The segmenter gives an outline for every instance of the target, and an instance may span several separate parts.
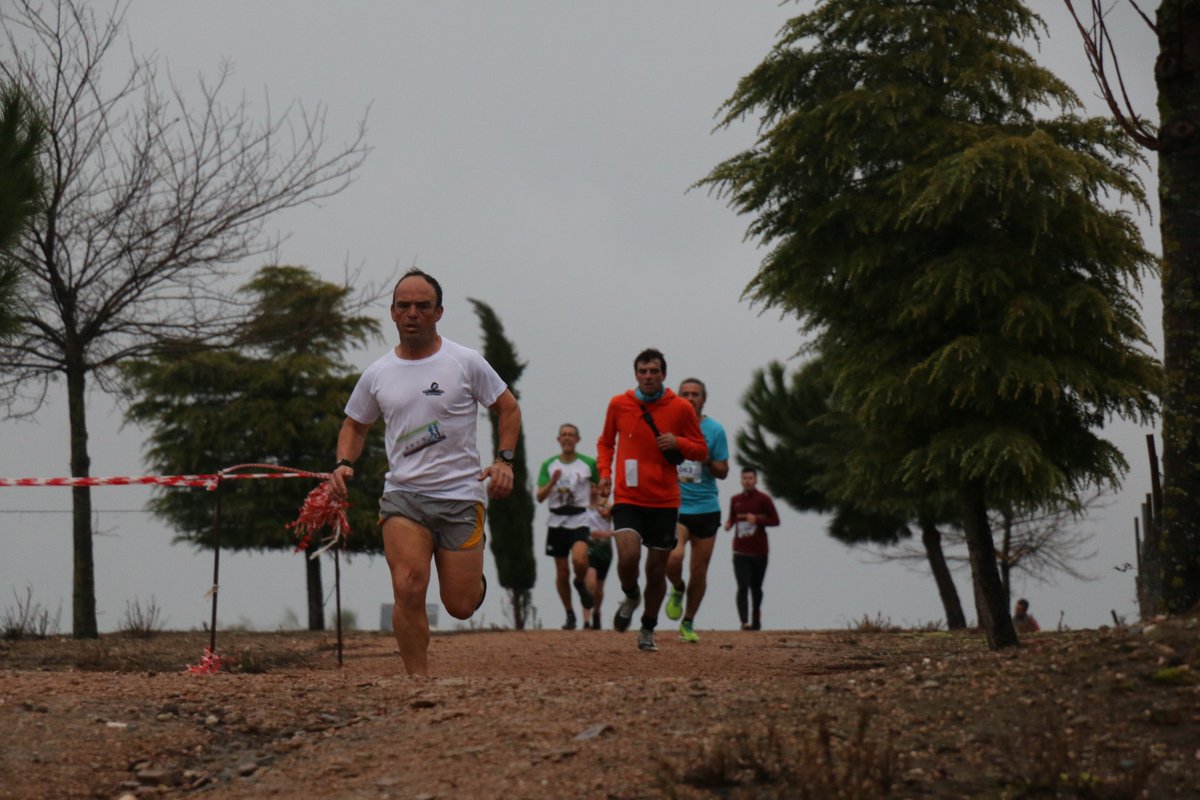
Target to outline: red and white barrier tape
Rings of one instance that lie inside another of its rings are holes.
[[[214,491],[221,480],[249,479],[314,478],[323,480],[329,477],[328,473],[317,473],[272,464],[243,464],[225,468],[213,474],[154,476],[76,477],[33,478],[0,478],[0,487],[10,486],[21,487],[51,486],[66,487],[128,485],[202,486]],[[235,471],[250,468],[274,470],[266,473],[239,473]]]

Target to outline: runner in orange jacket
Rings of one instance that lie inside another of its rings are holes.
[[[677,466],[684,459],[707,461],[707,448],[694,407],[665,387],[666,363],[662,352],[647,348],[634,361],[637,388],[611,398],[597,446],[601,493],[614,488],[613,524],[618,554],[617,570],[624,596],[614,619],[615,630],[626,631],[642,598],[638,585],[640,545],[647,546],[645,606],[638,642],[639,650],[657,651],[654,630],[666,589],[666,562],[676,542],[676,524],[680,502]]]

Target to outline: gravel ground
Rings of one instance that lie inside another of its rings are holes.
[[[0,642],[0,798],[214,797],[423,798],[911,797],[916,798],[1006,797],[1153,798],[1200,797],[1200,623],[1194,617],[1144,626],[1032,635],[1018,648],[991,653],[979,633],[880,631],[702,631],[700,644],[685,644],[663,629],[657,654],[636,651],[634,634],[605,631],[476,631],[433,636],[430,678],[407,677],[389,635],[360,632],[346,634],[343,667],[331,633],[228,633],[217,638],[224,666],[212,675],[186,672],[203,656],[207,633],[163,633],[144,640],[115,634],[91,642],[60,638]]]

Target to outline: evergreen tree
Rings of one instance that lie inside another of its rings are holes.
[[[40,189],[37,164],[38,151],[44,135],[43,129],[17,89],[10,88],[0,93],[0,342],[17,330],[17,303],[20,274],[20,265],[9,258],[8,251],[25,229],[35,211]]]
[[[522,630],[531,612],[531,591],[536,579],[536,562],[533,549],[534,500],[531,493],[524,434],[523,430],[518,438],[513,466],[514,489],[508,497],[489,501],[488,522],[492,536],[490,546],[495,560],[500,583],[508,592],[514,627]],[[503,325],[491,307],[481,300],[469,299],[480,321],[484,336],[483,356],[505,382],[513,395],[519,399],[516,383],[527,365],[519,361],[514,344],[505,336]],[[493,412],[488,412],[492,422],[492,439],[493,451],[498,447],[498,416]]]
[[[848,468],[845,452],[864,449],[845,440],[859,433],[851,420],[831,408],[828,401],[832,388],[825,379],[819,360],[809,362],[788,382],[783,365],[775,361],[757,372],[742,401],[749,419],[748,427],[736,435],[742,462],[759,470],[769,491],[799,511],[832,512],[828,534],[849,546],[875,545],[890,546],[912,537],[913,524],[921,530],[925,554],[936,583],[950,629],[965,628],[966,620],[942,547],[941,533],[932,511],[894,482],[887,487],[888,495],[866,495],[867,483],[861,480],[852,500],[834,500],[829,489],[846,484],[846,478],[838,476]]]
[[[331,469],[334,447],[344,416],[342,409],[358,378],[344,358],[348,350],[379,336],[378,322],[347,313],[347,288],[323,282],[306,268],[268,265],[241,289],[254,311],[231,348],[130,362],[125,371],[135,401],[128,411],[128,419],[149,427],[148,460],[152,468],[167,474],[206,473],[241,463],[270,463],[321,473]],[[294,519],[314,482],[301,479],[229,481],[221,485],[222,521],[219,546],[236,550],[291,550],[297,541],[285,525]],[[350,488],[350,551],[381,552],[382,543],[377,522],[376,487],[387,466],[381,432],[371,433]],[[150,503],[154,513],[180,532],[178,539],[205,548],[214,547],[213,494],[205,489],[161,488]],[[320,560],[304,557],[309,629],[324,629]]]
[[[1106,121],[1079,118],[1074,94],[1017,44],[1040,30],[1040,20],[1018,0],[893,3],[876,0],[828,0],[786,24],[778,44],[724,105],[722,125],[757,114],[761,130],[756,146],[722,163],[700,182],[724,195],[738,212],[755,215],[748,234],[771,248],[747,291],[754,300],[798,315],[812,334],[834,389],[830,402],[864,432],[839,496],[853,497],[853,484],[882,473],[870,463],[885,463],[908,492],[935,500],[953,496],[967,539],[980,620],[992,649],[1017,644],[997,567],[988,508],[1056,504],[1085,486],[1115,484],[1127,467],[1119,450],[1095,432],[1114,415],[1145,421],[1153,415],[1161,374],[1146,341],[1133,291],[1154,263],[1129,215],[1100,205],[1105,198],[1145,199],[1130,166],[1134,148]]]

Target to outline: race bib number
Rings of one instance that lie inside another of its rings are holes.
[[[678,465],[677,469],[678,473],[678,479],[681,484],[692,484],[699,483],[702,478],[702,466],[701,462],[688,460]]]
[[[748,521],[743,520],[739,520],[736,525],[736,535],[740,538],[750,537],[754,534],[757,528],[757,525]]]

